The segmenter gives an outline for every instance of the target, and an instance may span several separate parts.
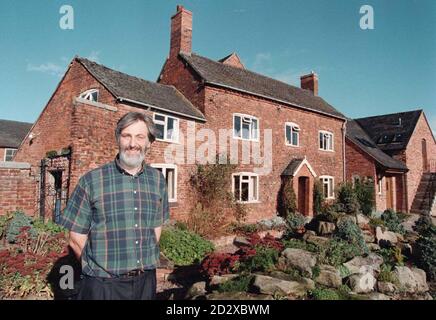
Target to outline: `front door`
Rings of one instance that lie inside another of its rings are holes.
[[[392,177],[387,177],[386,180],[386,203],[387,209],[394,209],[393,206],[393,184]]]
[[[307,177],[299,177],[298,182],[298,210],[301,214],[306,215],[308,215],[309,203],[308,204],[309,196],[308,194],[309,190],[309,178]]]

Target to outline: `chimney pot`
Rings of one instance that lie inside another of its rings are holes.
[[[170,51],[170,58],[175,57],[181,52],[191,54],[192,46],[192,12],[188,11],[181,5],[177,5],[177,12],[171,18],[171,28]]]

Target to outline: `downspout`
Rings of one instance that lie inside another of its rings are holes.
[[[346,162],[345,151],[345,147],[346,125],[347,121],[346,119],[342,126],[342,147],[343,165],[343,182],[347,181],[346,180]]]

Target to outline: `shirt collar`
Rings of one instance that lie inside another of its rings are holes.
[[[119,158],[119,154],[117,154],[114,161],[115,165],[119,172],[125,175],[134,176],[128,172],[121,166]],[[144,172],[145,162],[144,160],[141,167],[141,168],[139,172],[135,174],[135,176],[139,176],[140,175]]]

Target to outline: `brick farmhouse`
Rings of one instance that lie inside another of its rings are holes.
[[[177,12],[171,19],[170,51],[156,83],[133,77],[80,57],[74,58],[44,109],[22,141],[14,158],[15,175],[0,162],[0,185],[18,175],[24,176],[17,191],[18,198],[25,201],[15,201],[11,196],[12,190],[0,189],[0,214],[19,208],[30,214],[51,215],[60,213],[79,178],[88,171],[112,160],[117,152],[114,129],[119,118],[129,111],[141,111],[150,115],[159,129],[160,135],[147,156],[147,163],[161,170],[167,180],[172,218],[184,220],[196,201],[190,186],[189,179],[199,159],[214,159],[217,153],[237,158],[237,168],[229,183],[237,200],[245,203],[249,211],[248,222],[276,216],[279,203],[278,194],[284,182],[290,178],[297,198],[298,211],[306,215],[313,215],[313,187],[315,181],[321,181],[326,199],[334,199],[336,186],[346,180],[368,177],[382,190],[377,193],[377,211],[390,207],[405,211],[426,209],[415,201],[424,180],[431,184],[432,178],[424,178],[426,172],[435,172],[435,139],[422,111],[354,120],[348,119],[318,95],[318,76],[314,73],[301,76],[301,89],[247,70],[235,52],[217,61],[192,53],[192,13],[181,6],[177,6]],[[396,148],[396,141],[380,138],[386,134],[390,136],[401,134],[401,147]],[[391,121],[401,117],[401,125],[392,126]]]

